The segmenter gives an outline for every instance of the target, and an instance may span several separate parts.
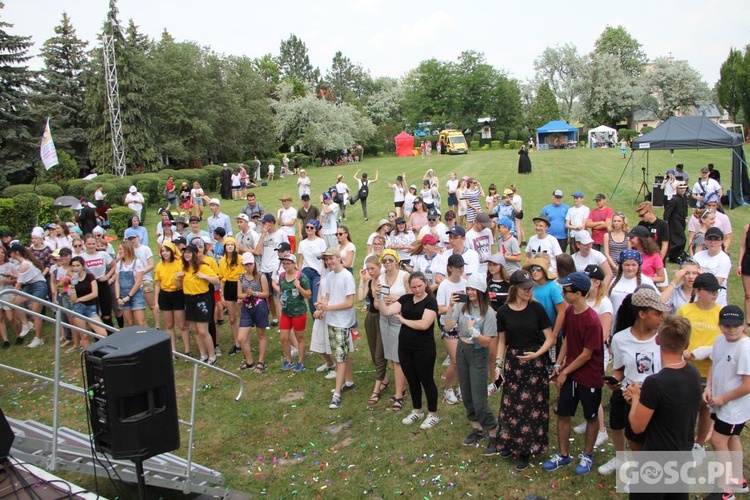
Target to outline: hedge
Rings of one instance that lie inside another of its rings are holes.
[[[118,236],[122,236],[125,230],[128,226],[128,221],[133,217],[134,213],[133,211],[126,207],[114,207],[107,213],[109,224],[110,222],[110,227]],[[143,209],[142,215],[146,212]]]
[[[62,187],[54,183],[35,184],[18,184],[5,188],[2,193],[2,197],[7,198],[12,198],[20,194],[30,193],[34,193],[40,196],[45,196],[55,198],[62,196],[64,193]]]

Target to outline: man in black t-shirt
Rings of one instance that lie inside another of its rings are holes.
[[[663,261],[665,260],[669,246],[669,225],[664,220],[657,218],[653,210],[652,202],[641,202],[636,208],[636,213],[641,220],[638,225],[646,227],[656,242],[660,249],[660,254]]]

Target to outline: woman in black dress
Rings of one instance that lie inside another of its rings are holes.
[[[497,356],[504,361],[504,385],[499,419],[502,423],[498,443],[498,450],[503,458],[516,454],[516,468],[521,471],[529,466],[530,456],[545,452],[548,446],[549,412],[548,351],[555,344],[556,338],[552,333],[550,321],[542,305],[532,298],[535,284],[529,272],[520,270],[513,273],[510,278],[511,285],[506,302],[497,312],[497,325],[498,339]]]
[[[518,153],[519,157],[518,168],[518,174],[530,174],[532,170],[532,166],[531,161],[529,157],[529,151],[527,150],[525,145],[522,145]]]

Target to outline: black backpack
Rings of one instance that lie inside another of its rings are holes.
[[[367,199],[367,198],[369,194],[369,181],[363,181],[361,186],[358,192],[358,199]]]

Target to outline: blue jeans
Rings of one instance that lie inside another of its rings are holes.
[[[312,294],[310,299],[308,299],[309,305],[310,314],[312,315],[315,310],[315,302],[317,301],[319,284],[320,282],[320,275],[314,268],[305,267],[300,271],[308,278],[311,288]]]

